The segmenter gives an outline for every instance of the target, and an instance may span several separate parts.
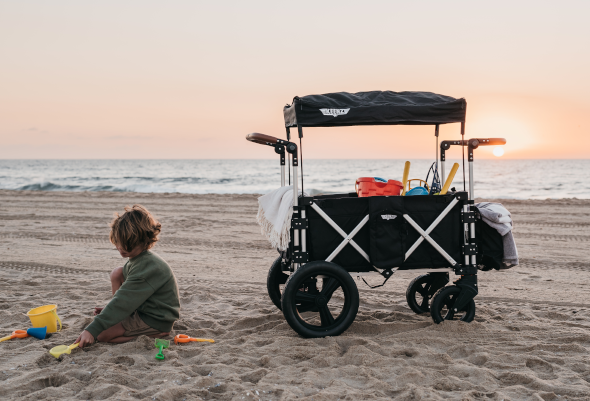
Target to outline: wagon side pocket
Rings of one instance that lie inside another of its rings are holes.
[[[391,209],[384,209],[379,211],[371,212],[370,221],[370,253],[371,261],[375,267],[380,269],[398,267],[403,263],[405,254],[405,224],[402,214]]]

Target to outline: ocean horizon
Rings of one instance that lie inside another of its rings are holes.
[[[0,189],[51,191],[102,191],[156,193],[220,194],[239,193],[264,194],[280,186],[280,167],[278,159],[170,159],[134,159],[130,160],[110,159],[0,159]],[[569,198],[590,199],[590,181],[582,174],[590,169],[590,159],[498,159],[476,159],[474,166],[475,196],[480,198],[513,199],[554,199]],[[405,160],[379,159],[303,159],[304,190],[309,193],[340,193],[354,192],[356,179],[360,177],[379,177],[401,181]],[[433,160],[413,159],[409,177],[425,179]],[[452,183],[458,190],[464,187],[461,167]],[[452,164],[461,160],[447,160],[446,173],[450,171]],[[465,170],[468,176],[468,166],[466,162]]]

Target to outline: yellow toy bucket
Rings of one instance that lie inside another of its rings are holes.
[[[30,310],[27,314],[31,321],[33,328],[43,327],[47,326],[47,333],[52,333],[57,332],[57,326],[56,319],[59,324],[59,329],[61,332],[62,326],[61,321],[56,311],[57,305],[47,305],[39,307]]]

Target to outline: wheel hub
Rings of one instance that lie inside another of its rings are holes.
[[[326,305],[328,301],[327,298],[321,295],[320,295],[316,297],[315,303],[317,307],[322,307]]]

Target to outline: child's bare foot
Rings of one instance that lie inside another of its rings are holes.
[[[104,308],[102,307],[95,307],[94,310],[94,314],[95,316],[101,313]]]

